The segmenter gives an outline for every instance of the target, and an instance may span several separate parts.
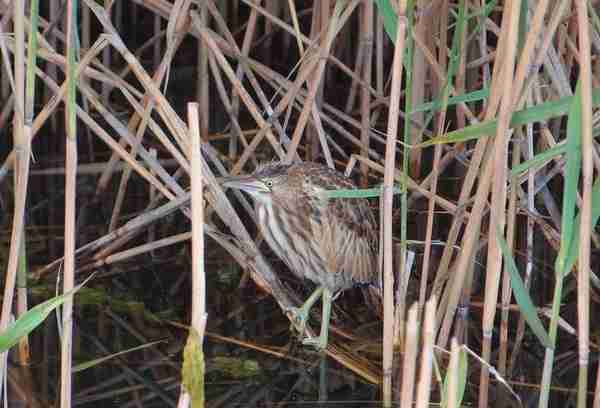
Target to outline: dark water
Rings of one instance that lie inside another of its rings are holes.
[[[187,257],[180,254],[170,258],[168,249],[163,252],[132,261],[130,269],[123,265],[104,269],[76,299],[74,350],[74,365],[157,340],[162,342],[141,351],[135,351],[74,374],[74,405],[85,407],[108,406],[121,407],[132,406],[137,398],[144,407],[170,406],[177,401],[186,331],[170,325],[169,321],[188,323],[190,307]],[[206,365],[205,388],[207,407],[263,406],[302,407],[332,406],[359,407],[378,406],[379,388],[333,360],[300,344],[290,330],[289,323],[271,297],[257,290],[252,281],[239,288],[242,272],[230,262],[219,269],[209,260],[207,264],[208,290],[208,328],[204,348]],[[31,377],[31,388],[41,401],[51,401],[58,396],[59,358],[59,345],[55,318],[51,317],[31,337],[32,366],[26,371],[12,358],[11,370],[17,378]],[[375,337],[379,337],[380,328],[353,318],[345,320],[346,312],[352,312],[352,305],[361,297],[360,293],[349,293],[336,302],[334,324],[340,329],[364,338],[376,328]],[[53,289],[52,284],[32,284],[32,292],[44,299]],[[338,343],[345,340],[332,333],[330,341]],[[319,320],[313,317],[311,324],[318,328]],[[363,311],[365,306],[358,304],[354,311]],[[320,315],[320,308],[315,306],[314,316]]]

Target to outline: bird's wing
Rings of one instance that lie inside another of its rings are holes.
[[[378,277],[377,260],[376,254],[377,250],[377,231],[374,217],[366,199],[342,198],[328,200],[315,207],[318,211],[313,210],[313,230],[316,237],[320,240],[324,258],[329,272],[347,274],[355,283],[372,283],[377,284]]]

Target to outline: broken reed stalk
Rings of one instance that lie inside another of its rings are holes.
[[[414,398],[413,394],[415,390],[416,366],[420,336],[420,332],[418,324],[418,304],[414,303],[410,308],[407,315],[406,328],[405,345],[403,349],[402,368],[402,381],[399,406],[403,407],[412,405]]]
[[[193,338],[197,340],[199,349],[197,352],[203,357],[203,349],[205,330],[207,321],[206,306],[206,281],[204,263],[205,256],[204,245],[204,209],[203,180],[201,154],[201,131],[202,127],[199,122],[198,103],[189,103],[187,108],[188,112],[188,124],[191,150],[188,155],[191,163],[191,193],[192,197],[191,206],[192,240],[192,310],[191,325],[195,334],[189,333]],[[200,396],[194,398],[194,406],[204,403],[204,378],[195,378],[193,384],[202,389],[195,389],[193,393]],[[201,367],[195,367],[193,371],[196,376],[204,376],[204,357],[200,359]],[[179,407],[189,397],[182,387]],[[188,354],[187,358],[192,358]]]
[[[420,362],[419,379],[416,391],[416,395],[415,408],[424,408],[429,407],[431,389],[432,371],[433,360],[434,356],[433,349],[435,343],[436,327],[435,315],[436,307],[436,297],[432,296],[425,305],[425,309],[422,320],[423,322],[421,330],[423,340],[420,352]]]

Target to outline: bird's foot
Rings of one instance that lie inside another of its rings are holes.
[[[326,349],[327,348],[327,344],[328,342],[326,337],[320,336],[318,337],[311,337],[303,339],[302,343],[305,345],[315,347],[318,351],[322,351]]]

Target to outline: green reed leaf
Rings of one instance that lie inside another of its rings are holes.
[[[51,312],[64,303],[67,298],[75,293],[91,279],[92,275],[79,285],[68,292],[50,299],[37,305],[26,312],[14,322],[10,324],[7,328],[0,336],[0,353],[9,349],[18,342],[23,337],[27,335],[43,322],[47,318]]]
[[[555,271],[558,276],[563,276],[569,271],[566,260],[569,256],[569,251],[573,248],[572,241],[579,238],[574,236],[574,226],[577,194],[579,178],[581,167],[581,117],[582,109],[580,83],[578,83],[574,97],[570,109],[567,126],[566,159],[563,194],[563,204],[561,224],[561,243],[559,252],[555,264]]]
[[[92,360],[79,364],[73,367],[72,371],[73,373],[80,372],[103,363],[118,356],[153,346],[159,343],[164,342],[164,340],[160,340],[138,346],[125,350],[105,356]]]
[[[510,278],[512,290],[520,310],[531,329],[536,336],[545,347],[549,347],[551,343],[550,339],[543,325],[538,316],[537,311],[521,278],[514,260],[511,254],[507,244],[503,237],[500,229],[496,226],[496,235],[505,263],[506,270],[508,271]]]

